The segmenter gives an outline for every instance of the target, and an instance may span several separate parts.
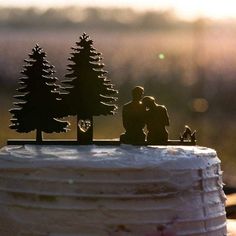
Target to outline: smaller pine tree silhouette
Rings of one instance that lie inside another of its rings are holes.
[[[22,72],[23,76],[20,80],[21,87],[16,90],[22,94],[20,94],[13,97],[22,101],[13,103],[16,107],[10,110],[12,116],[10,128],[14,129],[18,132],[23,133],[27,133],[36,130],[36,142],[42,142],[42,132],[50,133],[55,132],[66,132],[69,124],[68,122],[55,119],[55,115],[57,111],[60,98],[60,94],[58,90],[59,86],[55,84],[57,78],[53,77],[54,71],[54,66],[50,65],[46,58],[46,54],[38,44],[32,50],[32,54],[29,54],[29,59],[23,60],[27,63]]]
[[[113,104],[116,99],[112,96],[117,93],[110,80],[106,78],[107,71],[103,70],[104,66],[102,62],[101,53],[97,52],[93,46],[93,42],[87,34],[83,33],[79,42],[76,42],[76,47],[72,47],[73,51],[69,59],[72,63],[68,65],[68,69],[69,73],[64,76],[68,79],[62,82],[65,86],[66,93],[63,97],[63,99],[66,115],[77,115],[77,140],[81,143],[91,143],[93,138],[93,116],[106,115],[113,114],[117,107]]]

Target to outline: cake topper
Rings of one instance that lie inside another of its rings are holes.
[[[14,129],[18,132],[23,133],[27,133],[31,131],[36,130],[36,142],[41,144],[42,140],[42,132],[50,133],[55,132],[67,132],[69,123],[65,121],[62,121],[55,119],[56,109],[58,105],[60,98],[60,94],[58,90],[59,86],[55,84],[58,78],[53,77],[54,71],[54,66],[50,65],[46,58],[46,54],[38,44],[32,50],[32,54],[29,54],[29,59],[23,60],[27,63],[24,67],[22,72],[23,76],[20,80],[21,87],[16,90],[22,94],[20,94],[13,97],[22,101],[13,103],[16,107],[10,110],[12,116],[10,128]]]
[[[136,86],[132,91],[132,101],[131,101],[124,105],[122,111],[122,115],[123,125],[126,131],[120,136],[120,141],[123,143],[140,145],[138,144],[144,144],[145,142],[145,135],[144,131],[145,123],[145,108],[141,101],[144,92],[144,88],[140,86]]]
[[[28,140],[9,140],[7,144],[77,144],[96,144],[105,145],[109,144],[116,145],[121,143],[137,145],[196,145],[196,131],[192,132],[190,128],[186,126],[184,133],[180,135],[180,140],[169,140],[166,127],[169,126],[169,116],[166,107],[158,104],[155,98],[150,96],[143,97],[144,93],[144,88],[140,86],[136,86],[132,91],[132,100],[124,105],[122,111],[122,118],[125,131],[120,137],[120,141],[116,140],[93,140],[93,117],[101,115],[112,115],[118,107],[114,104],[117,99],[114,95],[118,92],[106,75],[102,61],[101,54],[93,46],[93,42],[87,34],[83,33],[73,50],[69,59],[68,72],[65,76],[66,80],[62,81],[64,88],[56,84],[57,78],[53,76],[54,72],[54,66],[50,65],[46,58],[46,54],[38,44],[34,47],[29,55],[29,59],[25,60],[26,64],[22,72],[23,76],[20,80],[21,87],[17,91],[21,93],[13,97],[22,101],[14,103],[15,107],[9,111],[12,115],[10,128],[22,133],[36,131],[36,141]],[[43,140],[42,133],[63,132],[68,131],[69,122],[57,119],[68,116],[76,116],[77,136],[77,140]],[[146,126],[146,134],[144,131]]]
[[[192,132],[189,126],[185,125],[185,130],[182,135],[181,133],[180,136],[180,141],[183,142],[185,141],[183,140],[188,140],[192,142],[195,142],[196,140],[196,130]]]
[[[124,105],[122,111],[122,116],[125,133],[121,134],[120,138],[120,142],[125,144],[142,145],[196,145],[196,131],[192,132],[189,126],[185,126],[185,130],[183,134],[180,135],[180,140],[168,140],[168,132],[165,126],[169,126],[169,116],[166,107],[157,103],[154,97],[148,96],[143,97],[144,92],[144,88],[140,86],[136,86],[132,91],[132,100]],[[144,129],[146,125],[147,131],[145,135]]]
[[[145,96],[142,100],[142,102],[145,108],[145,122],[147,126],[147,143],[150,144],[166,144],[168,140],[168,132],[165,126],[169,126],[169,118],[166,107],[162,105],[157,104],[154,97],[149,96]]]
[[[104,66],[102,62],[101,53],[98,53],[93,46],[93,42],[87,34],[83,33],[79,42],[76,42],[76,46],[71,48],[73,51],[69,59],[70,63],[67,70],[70,71],[65,76],[67,80],[61,81],[65,87],[66,94],[62,94],[63,108],[62,116],[77,115],[77,141],[82,144],[92,143],[93,137],[93,116],[106,115],[112,115],[117,108],[113,103],[117,100],[113,95],[119,92],[112,87],[114,87],[110,80],[106,78],[107,71],[103,70]]]

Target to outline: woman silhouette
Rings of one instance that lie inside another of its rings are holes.
[[[147,126],[147,132],[148,130],[147,139],[147,143],[150,144],[166,144],[168,140],[168,131],[166,130],[166,126],[169,126],[169,118],[166,107],[161,105],[159,105],[155,102],[155,98],[150,96],[146,96],[142,99],[142,103],[146,108],[145,122]]]

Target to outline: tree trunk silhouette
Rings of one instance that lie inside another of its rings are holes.
[[[93,139],[93,116],[89,117],[89,119],[91,123],[91,125],[87,132],[88,132],[88,142],[91,143],[92,143]]]
[[[77,114],[77,142],[79,142],[80,131],[79,122],[79,117]]]
[[[91,144],[93,140],[93,116],[92,116],[88,118],[83,118],[82,120],[86,121],[87,120],[91,121],[90,122],[90,126],[87,131],[82,130],[80,126],[79,125],[80,119],[78,115],[77,116],[77,140],[79,144]]]
[[[42,131],[40,129],[36,129],[36,142],[38,143],[42,142]]]

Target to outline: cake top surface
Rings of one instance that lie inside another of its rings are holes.
[[[70,146],[18,145],[9,145],[4,147],[0,151],[0,170],[1,168],[34,167],[43,167],[50,166],[67,168],[65,167],[98,168],[151,168],[157,166],[161,166],[170,169],[192,169],[204,167],[208,164],[209,166],[220,161],[217,157],[216,151],[209,148],[197,146],[133,146],[129,145],[113,146],[98,146],[94,145],[82,146]]]

